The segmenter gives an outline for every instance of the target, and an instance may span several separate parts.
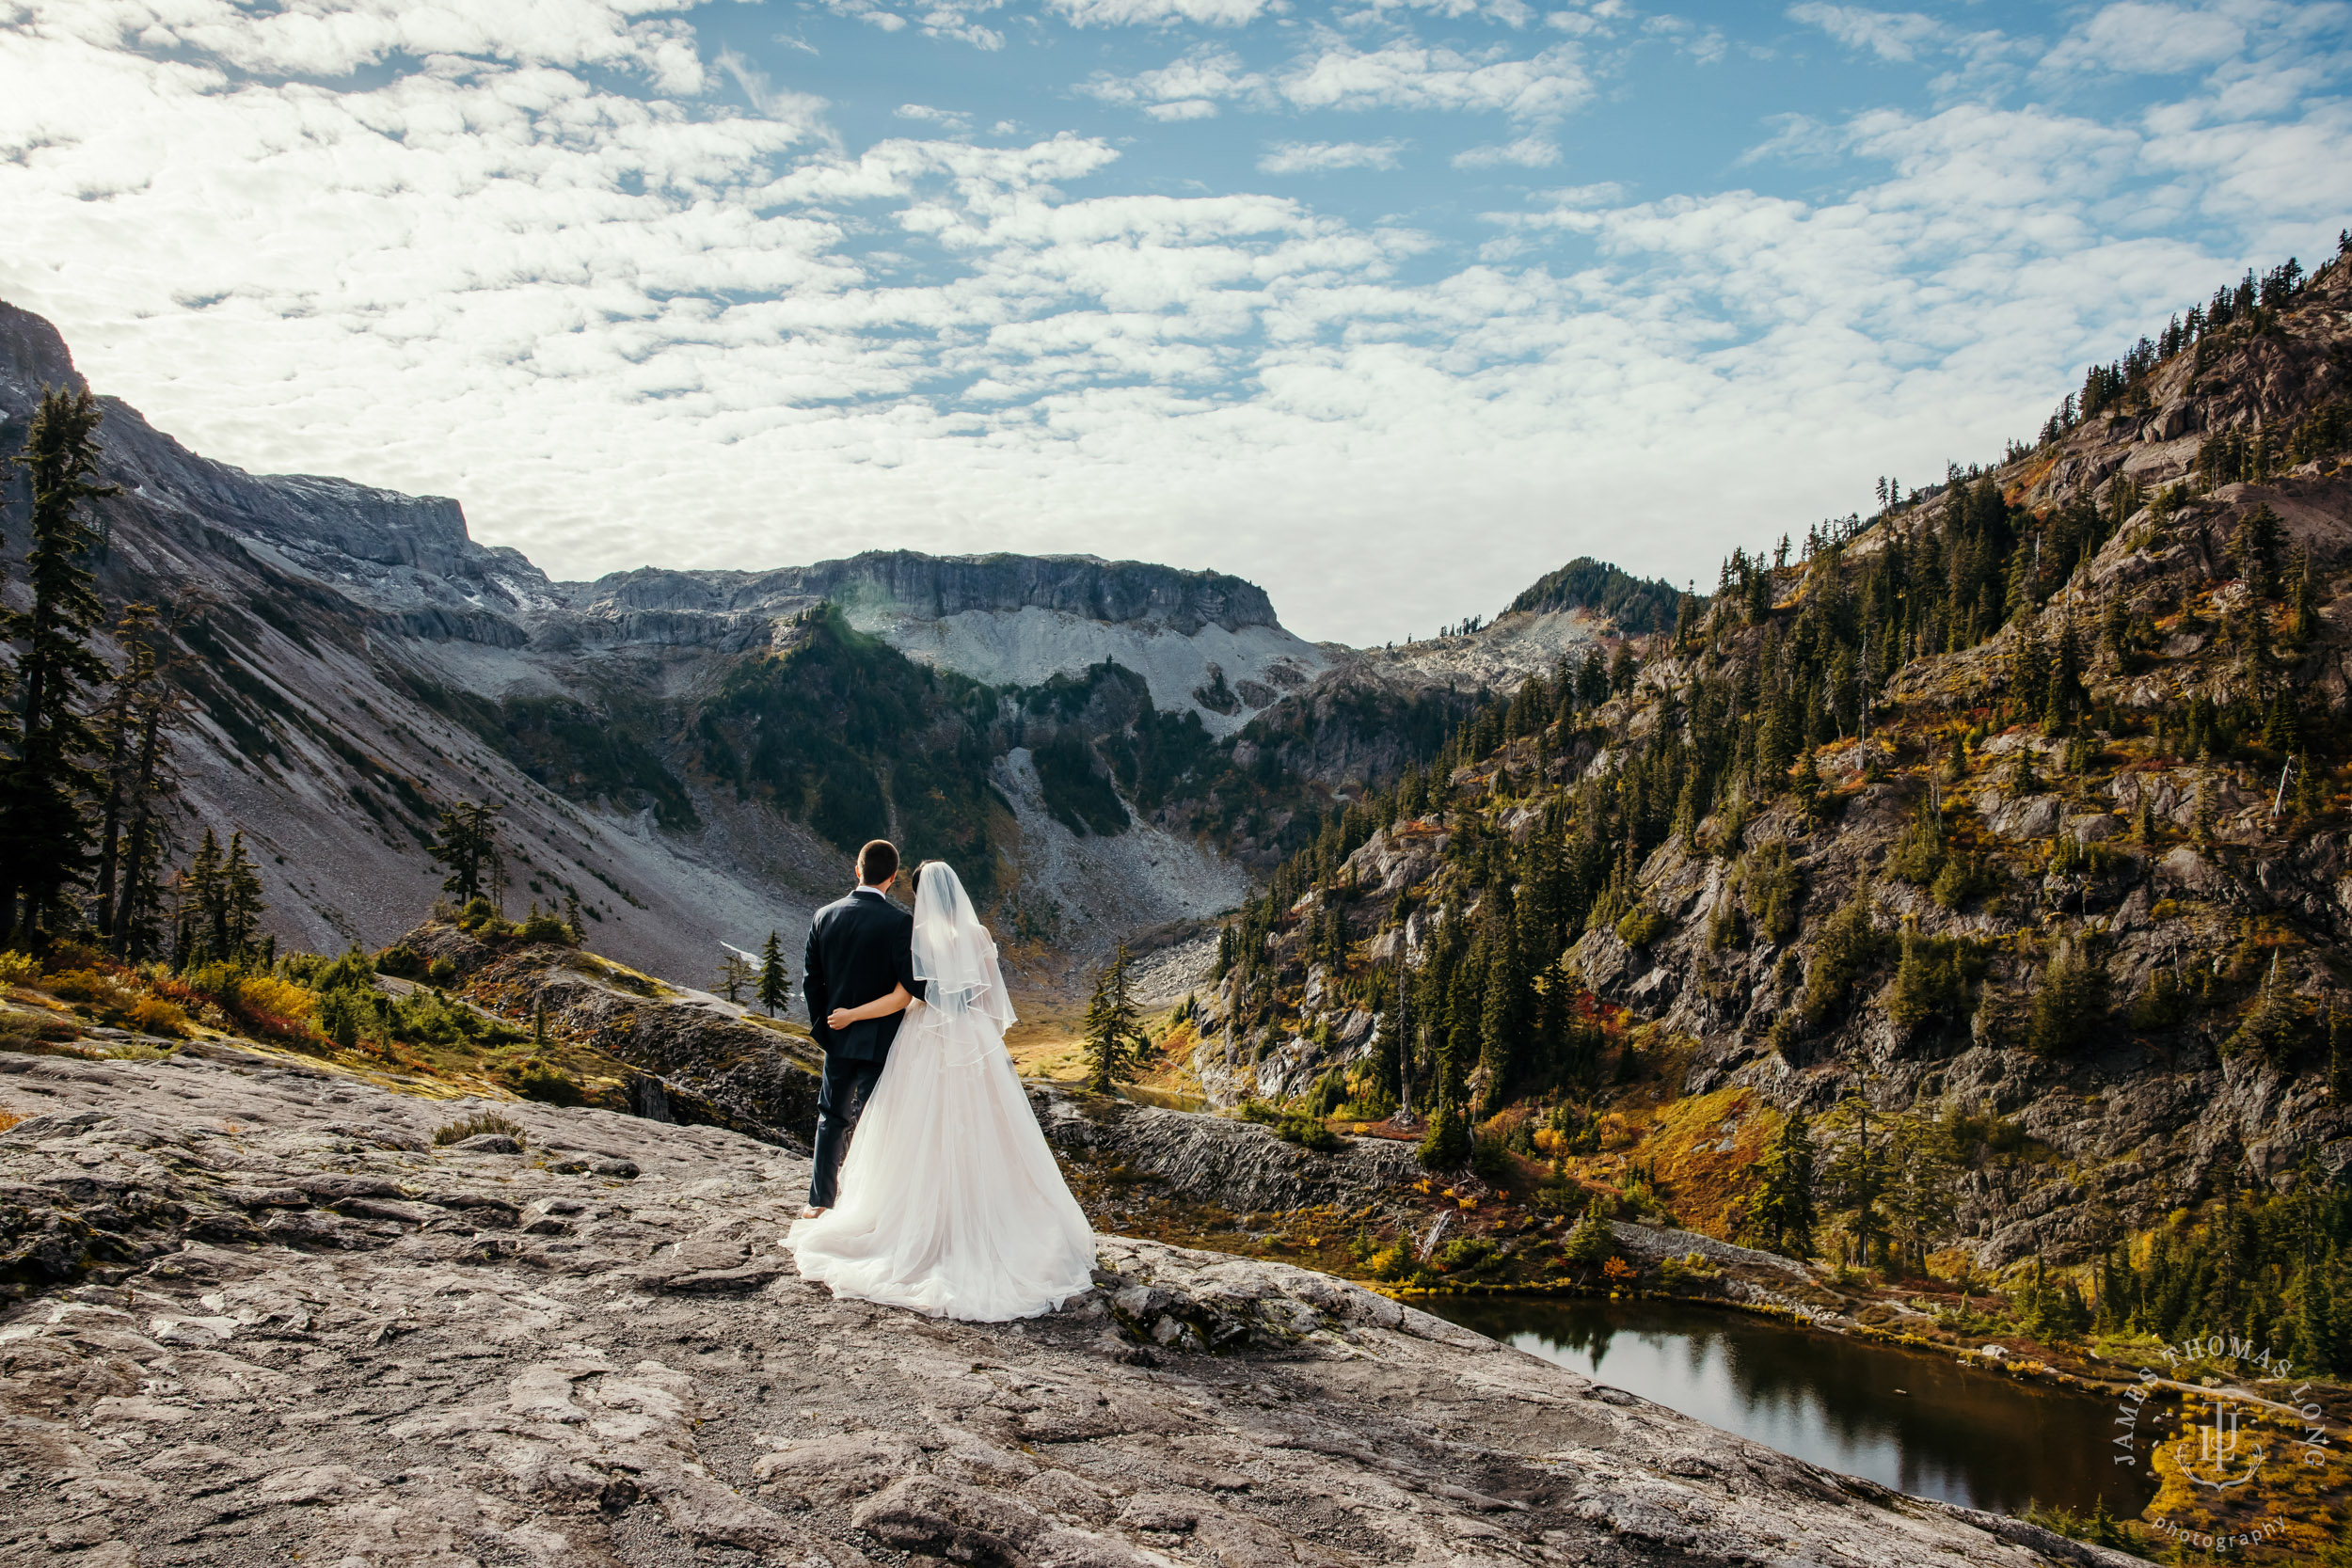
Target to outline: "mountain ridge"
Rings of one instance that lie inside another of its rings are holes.
[[[910,851],[969,855],[976,883],[1001,894],[1000,918],[1084,952],[1224,910],[1331,804],[1424,751],[1481,680],[1510,678],[1607,628],[1572,613],[1523,620],[1516,633],[1377,651],[1311,643],[1283,629],[1263,589],[1228,574],[1089,558],[884,551],[760,571],[631,570],[583,582],[554,580],[518,551],[472,539],[460,503],[314,475],[254,475],[194,453],[119,399],[101,398],[105,473],[124,493],[91,508],[103,540],[94,558],[106,599],[167,605],[178,650],[170,667],[191,697],[178,851],[206,824],[249,828],[281,937],[308,948],[389,942],[430,902],[438,875],[421,854],[438,809],[461,800],[504,800],[513,838],[516,902],[578,897],[618,955],[684,975],[807,915],[841,874],[846,847],[810,823],[897,832],[934,820],[952,836]],[[888,654],[852,658],[866,688],[834,691],[832,716],[799,730],[833,762],[770,778],[738,765],[760,752],[712,730],[707,705],[767,670],[766,710],[797,703],[792,670],[811,668],[806,625],[822,606],[840,618],[828,647],[870,638]],[[0,441],[14,449],[44,386],[85,387],[62,336],[41,318],[0,302]],[[896,705],[910,733],[847,743],[855,712]],[[949,787],[945,816],[892,792],[920,775]],[[22,515],[23,480],[11,470],[3,492]],[[826,812],[827,791],[872,809]]]

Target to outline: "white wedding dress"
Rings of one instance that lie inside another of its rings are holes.
[[[835,1295],[905,1307],[935,1317],[996,1322],[1039,1315],[1090,1288],[1095,1249],[1089,1225],[1063,1180],[1005,1048],[1004,1030],[1014,1019],[991,938],[951,868],[934,861],[921,868],[915,900],[913,967],[930,997],[910,1006],[844,1159],[835,1207],[794,1225],[785,1240],[803,1277],[825,1282]]]

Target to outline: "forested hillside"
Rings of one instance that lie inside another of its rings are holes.
[[[1521,1188],[1538,1170],[1580,1211],[1588,1197],[1889,1271],[2097,1262],[2108,1310],[2162,1332],[2204,1312],[2312,1340],[2312,1353],[2352,1369],[2351,1205],[2308,1206],[2352,1162],[2352,1018],[2339,1001],[2352,960],[2345,795],[2351,783],[2352,258],[2305,275],[2296,262],[2229,287],[2089,376],[2034,441],[1919,490],[1882,482],[1883,508],[1732,553],[1708,599],[1654,604],[1630,632],[1483,700],[1435,757],[1338,812],[1226,930],[1214,991],[1196,998],[1194,1068],[1215,1098],[1372,1119],[1407,1104],[1429,1119],[1428,1162]],[[2201,1205],[2231,1240],[2217,1272]]]

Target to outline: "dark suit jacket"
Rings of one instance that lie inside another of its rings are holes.
[[[925,989],[912,972],[912,915],[879,893],[858,891],[819,910],[813,920],[804,958],[804,986],[813,1037],[828,1053],[853,1060],[880,1060],[886,1057],[904,1013],[859,1022],[837,1033],[829,1027],[826,1017],[834,1006],[856,1007],[882,997],[900,985],[920,1000]]]

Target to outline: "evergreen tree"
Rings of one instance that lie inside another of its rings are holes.
[[[2293,609],[2289,627],[2289,634],[2298,645],[2309,642],[2319,631],[2318,604],[2318,584],[2315,565],[2308,549],[2297,551],[2298,559],[2294,574],[2295,587]]]
[[[1867,1265],[1882,1254],[1887,1234],[1886,1218],[1880,1206],[1889,1181],[1883,1130],[1873,1130],[1869,1104],[1859,1093],[1849,1093],[1831,1118],[1840,1138],[1822,1174],[1846,1234],[1846,1261]]]
[[[1629,641],[1620,641],[1607,672],[1611,694],[1621,697],[1629,696],[1633,691],[1640,670],[1640,662],[1631,652]]]
[[[1942,1126],[1916,1115],[1898,1120],[1891,1137],[1890,1178],[1886,1195],[1890,1233],[1899,1259],[1915,1275],[1926,1274],[1928,1255],[1950,1238],[1956,1226],[1958,1164]]]
[[[585,936],[581,908],[576,893],[567,890],[564,901],[564,922],[572,942],[576,944],[584,943]]]
[[[2224,1053],[2249,1052],[2278,1067],[2290,1065],[2302,1040],[2305,1018],[2290,986],[2281,974],[2275,957],[2242,1023],[2222,1044]]]
[[[216,901],[210,917],[218,957],[249,958],[259,954],[263,943],[260,925],[266,909],[256,866],[246,848],[242,829],[234,830],[220,864]]]
[[[1740,1229],[1742,1240],[1771,1251],[1803,1259],[1812,1254],[1817,1219],[1814,1190],[1816,1151],[1806,1118],[1799,1113],[1789,1117],[1757,1167],[1757,1183],[1743,1208]]]
[[[207,826],[190,864],[178,876],[175,918],[174,963],[182,971],[219,954],[213,944],[210,914],[219,902],[221,852],[215,832]]]
[[[2280,597],[2280,558],[2284,537],[2279,517],[2266,503],[2259,505],[2242,520],[2232,543],[2232,554],[2252,598],[2259,603],[2267,603]]]
[[[1617,1243],[1610,1218],[1603,1206],[1603,1200],[1596,1199],[1562,1244],[1563,1254],[1566,1260],[1587,1268],[1599,1266],[1617,1253]]]
[[[1590,645],[1578,673],[1576,694],[1581,705],[1588,708],[1597,706],[1608,699],[1611,684],[1607,657],[1598,642]]]
[[[2296,708],[2282,686],[2274,695],[2268,706],[2259,744],[2265,749],[2277,753],[2292,753],[2299,749],[2299,737]]]
[[[233,832],[226,849],[208,827],[191,864],[179,878],[173,961],[182,969],[208,961],[264,962],[274,943],[262,936],[260,926],[266,910],[256,865],[246,848],[241,829]]]
[[[1112,963],[1099,973],[1083,1023],[1089,1087],[1098,1093],[1110,1093],[1119,1083],[1127,1081],[1149,1044],[1129,991],[1130,956],[1123,942],[1118,949]]]
[[[436,842],[427,850],[432,859],[448,869],[440,887],[462,908],[503,883],[502,860],[497,837],[496,815],[501,807],[463,801],[441,811]]]
[[[1531,1022],[1525,1003],[1530,990],[1505,890],[1497,887],[1488,894],[1486,977],[1481,999],[1479,1023],[1479,1056],[1487,1077],[1484,1097],[1488,1115],[1505,1104],[1515,1073],[1515,1056]]]
[[[755,990],[760,970],[730,946],[724,949],[714,990],[732,1005],[740,1005],[745,992]]]
[[[2061,622],[2061,629],[2049,662],[2049,673],[2042,704],[2042,723],[2045,734],[2058,734],[2073,726],[2088,702],[2082,683],[2079,644],[2070,617]]]
[[[157,660],[151,640],[155,612],[151,605],[126,605],[114,630],[115,641],[125,652],[125,666],[116,673],[98,728],[105,766],[95,889],[94,924],[102,937],[111,934],[123,822],[128,811],[139,738],[136,718],[140,698],[154,676]]]
[[[2083,935],[2062,939],[2032,996],[2026,1039],[2027,1048],[2040,1056],[2065,1055],[2087,1042],[2108,1011],[2105,970]]]
[[[779,933],[772,928],[762,948],[756,985],[756,998],[764,1011],[771,1018],[780,1014],[788,1005],[790,997],[790,983],[782,954]]]
[[[110,800],[110,820],[102,839],[102,869],[99,885],[100,927],[118,957],[134,961],[154,956],[160,949],[163,911],[162,868],[167,851],[167,822],[157,806],[175,790],[170,733],[182,717],[182,699],[158,668],[150,667],[140,688],[131,697],[127,737],[110,772],[119,803]]]
[[[1819,1028],[1840,1014],[1852,1003],[1859,980],[1877,963],[1882,942],[1873,925],[1874,896],[1867,879],[1858,882],[1851,897],[1823,926],[1812,947],[1800,1012],[1807,1023]]]
[[[30,934],[61,910],[66,891],[85,879],[90,867],[92,826],[86,803],[101,791],[93,760],[99,740],[78,708],[81,691],[110,673],[90,641],[102,610],[85,557],[95,536],[82,515],[83,502],[118,494],[118,487],[96,480],[100,453],[95,434],[103,414],[87,389],[71,394],[52,388],[44,394],[16,464],[28,471],[33,496],[26,567],[31,604],[24,612],[0,612],[0,639],[21,644],[15,759],[0,768],[0,932],[19,926]]]
[[[1811,745],[1807,745],[1798,751],[1793,771],[1788,781],[1788,788],[1808,819],[1815,815],[1823,785]]]
[[[1964,985],[1949,946],[1922,935],[1914,925],[1907,924],[1902,933],[1897,973],[1885,1001],[1889,1019],[1904,1028],[1914,1028],[1952,1012],[1963,999]]]
[[[1438,1102],[1417,1151],[1419,1162],[1426,1169],[1442,1171],[1457,1169],[1468,1162],[1471,1152],[1471,1140],[1463,1117],[1454,1103],[1449,1100]]]

